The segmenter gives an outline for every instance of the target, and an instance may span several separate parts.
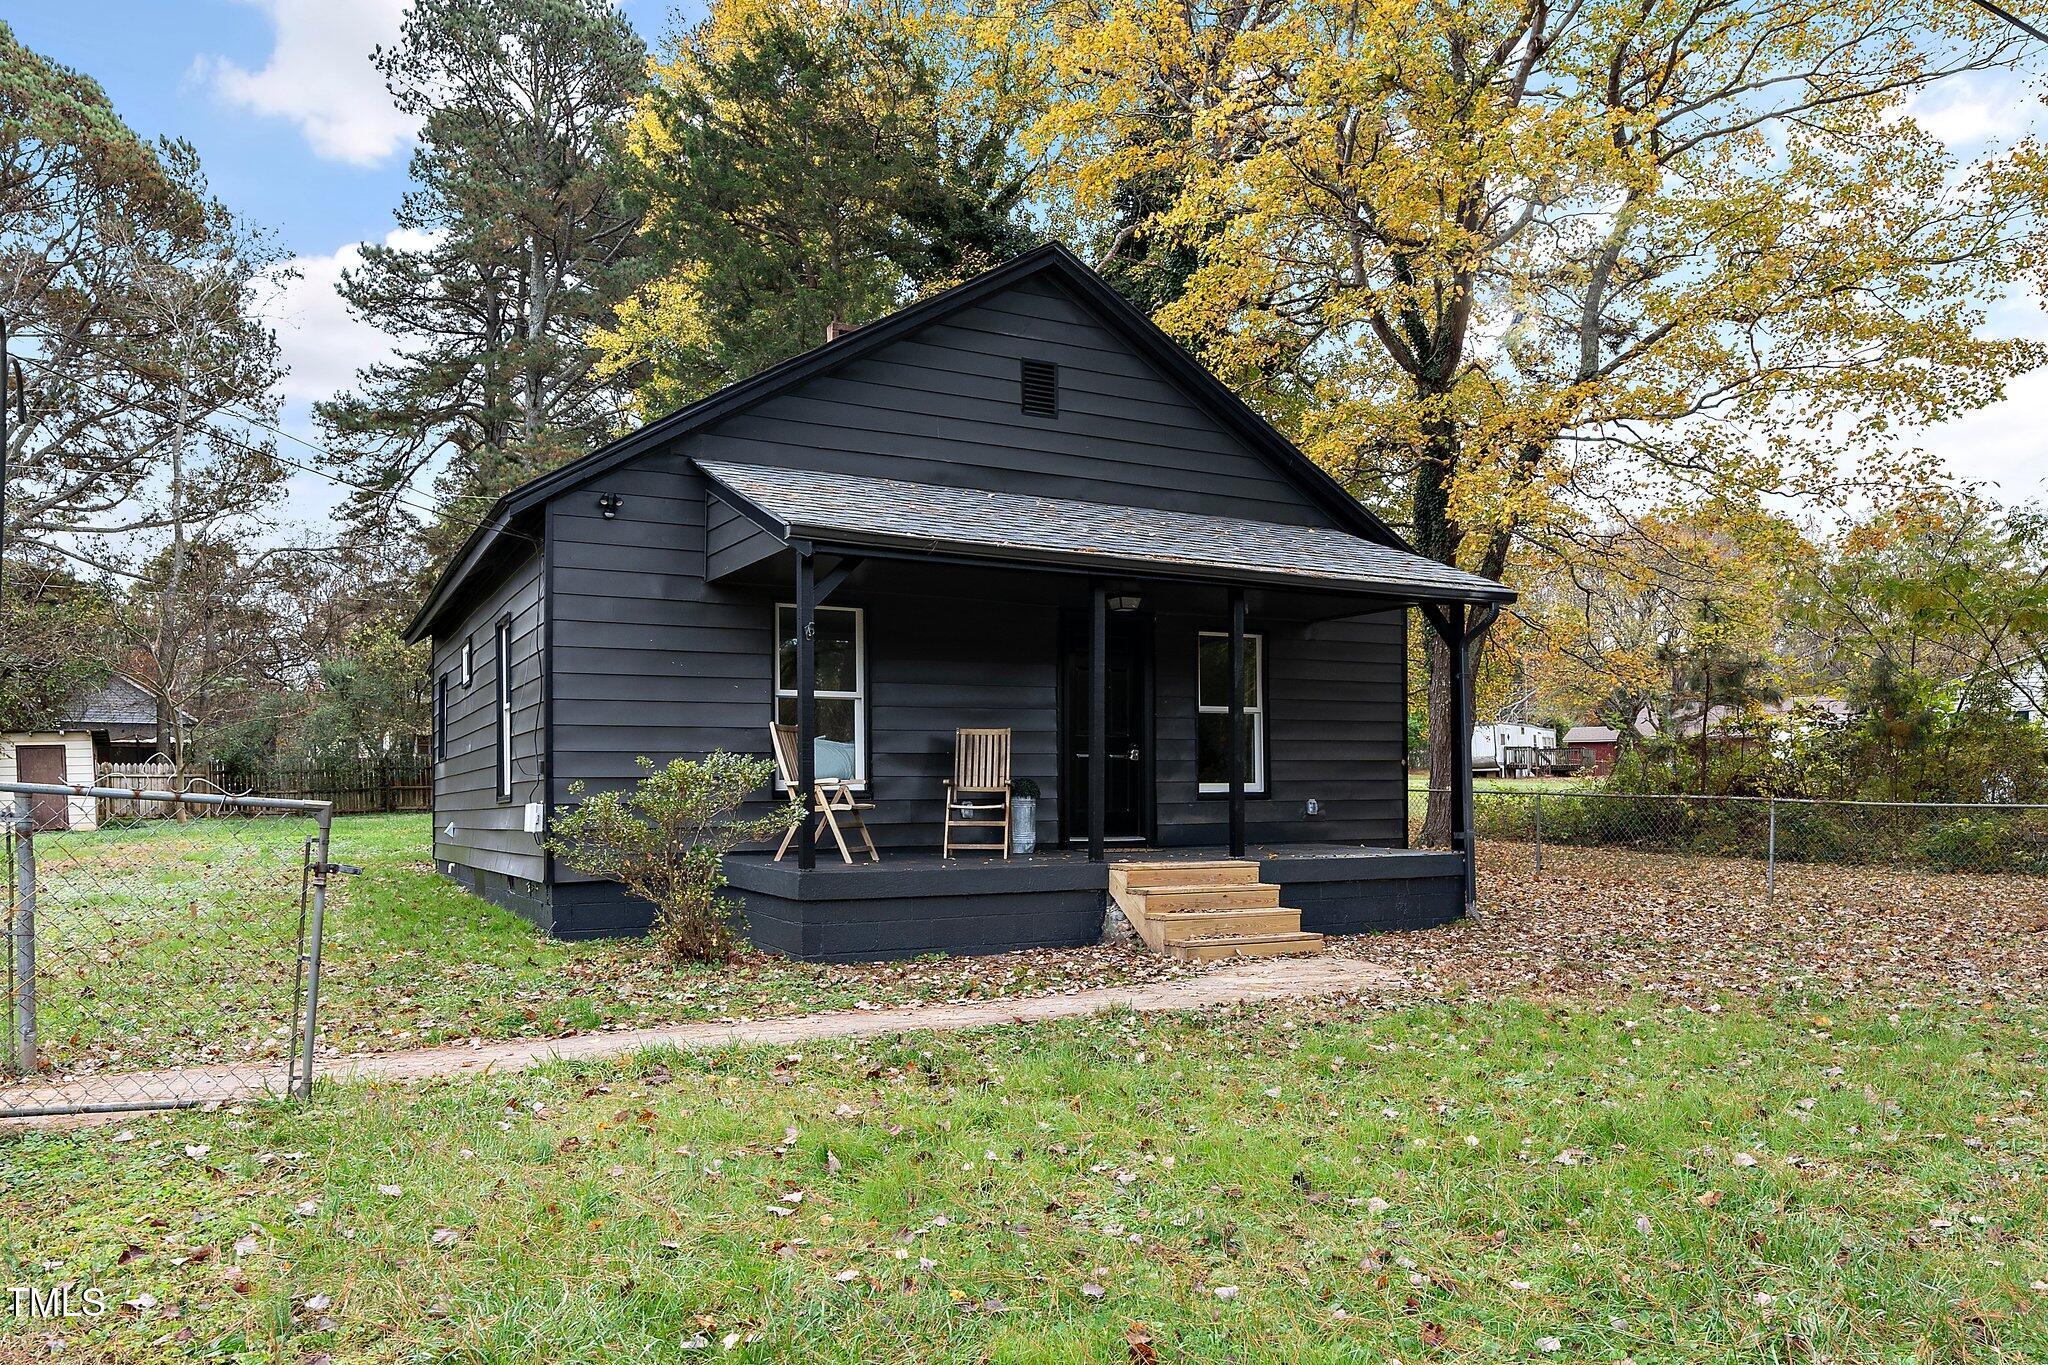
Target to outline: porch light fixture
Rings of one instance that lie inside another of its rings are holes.
[[[607,520],[615,519],[622,505],[622,498],[616,493],[607,492],[600,495],[597,501],[597,505],[603,518]]]
[[[1138,610],[1143,600],[1137,595],[1119,595],[1106,598],[1106,606],[1109,611],[1119,613],[1128,613]]]

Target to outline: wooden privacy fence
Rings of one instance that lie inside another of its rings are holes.
[[[180,778],[169,762],[102,764],[99,768],[100,786],[136,790],[174,790],[330,803],[336,815],[430,810],[432,795],[431,761],[424,759],[398,758],[337,764],[283,763],[258,766],[195,765]],[[164,818],[172,815],[172,803],[104,796],[98,801],[101,821]]]

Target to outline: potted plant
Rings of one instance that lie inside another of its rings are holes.
[[[1041,790],[1035,780],[1027,777],[1013,780],[1011,791],[1011,828],[1012,852],[1016,854],[1032,854],[1036,848],[1036,804]]]

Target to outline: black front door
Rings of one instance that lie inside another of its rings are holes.
[[[1112,613],[1109,618],[1106,682],[1107,715],[1105,837],[1114,840],[1141,840],[1148,836],[1152,762],[1150,750],[1150,621],[1133,613]],[[1069,638],[1064,670],[1062,735],[1065,758],[1062,789],[1065,836],[1071,841],[1085,841],[1088,835],[1090,658],[1085,625]]]

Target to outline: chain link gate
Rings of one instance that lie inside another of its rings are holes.
[[[5,1012],[0,1024],[0,1120],[186,1107],[262,1095],[310,1095],[316,1048],[323,936],[330,877],[342,869],[329,861],[332,807],[327,802],[216,794],[0,782],[0,826],[5,830]]]

